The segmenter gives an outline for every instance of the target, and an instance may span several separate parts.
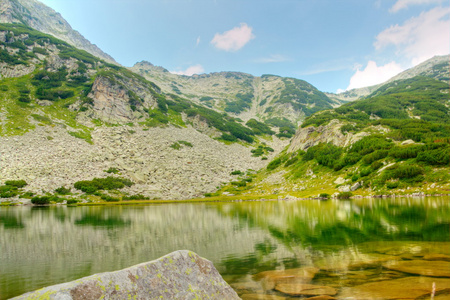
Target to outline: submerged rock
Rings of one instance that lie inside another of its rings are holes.
[[[331,295],[336,295],[337,291],[333,287],[315,285],[309,284],[278,284],[275,288],[276,290],[288,295],[295,296],[310,296]]]
[[[405,273],[436,277],[450,277],[450,262],[444,261],[437,261],[415,260],[410,260],[408,261],[394,261],[383,264],[383,267],[393,270],[400,271]]]
[[[190,251],[184,250],[174,252],[156,260],[118,271],[97,274],[74,281],[47,287],[12,299],[64,299],[69,300],[101,299],[231,299],[240,299],[236,293],[223,279],[211,262]]]
[[[408,277],[389,281],[380,281],[347,288],[342,288],[342,292],[338,295],[338,299],[363,299],[367,300],[384,299],[394,299],[411,300],[426,296],[431,295],[434,289],[435,295],[444,294],[448,297],[450,290],[450,279],[423,277]]]
[[[287,300],[287,298],[285,297],[275,295],[259,294],[245,294],[241,296],[241,299],[244,300]]]
[[[284,284],[282,283],[291,284],[296,284],[309,283],[314,277],[316,273],[318,273],[319,269],[314,267],[306,267],[302,268],[290,269],[283,270],[279,270],[267,271],[256,274],[254,277],[255,280],[262,280],[263,286],[266,290],[274,289],[277,284]]]

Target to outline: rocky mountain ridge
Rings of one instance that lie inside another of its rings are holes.
[[[0,23],[16,23],[25,25],[40,31],[54,36],[59,39],[63,40],[76,47],[84,50],[99,58],[111,63],[117,64],[117,62],[109,55],[105,53],[99,48],[96,45],[92,44],[77,31],[73,30],[69,23],[58,13],[49,7],[36,0],[2,0],[0,4]]]
[[[317,111],[341,105],[341,101],[331,101],[327,96],[305,81],[272,75],[264,75],[260,77],[256,77],[249,74],[238,72],[221,72],[188,76],[173,74],[161,67],[155,66],[145,60],[134,65],[130,70],[139,74],[158,85],[165,93],[178,95],[200,105],[208,107],[220,112],[226,112],[245,121],[254,118],[262,122],[272,119],[285,119],[297,126],[306,117]]]

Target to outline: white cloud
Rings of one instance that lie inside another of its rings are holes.
[[[191,76],[195,74],[199,74],[204,73],[204,69],[200,64],[196,64],[198,65],[191,66],[186,69],[187,70],[181,71],[171,71],[169,72],[175,74],[180,75],[184,75]]]
[[[261,58],[255,60],[255,62],[260,63],[273,63],[289,61],[289,58],[285,56],[278,54],[273,54],[269,56]]]
[[[421,13],[418,17],[414,17],[408,20],[401,25],[396,24],[381,32],[376,38],[374,45],[377,50],[385,48],[392,45],[397,48],[397,54],[409,58],[413,66],[436,55],[444,55],[450,53],[450,7],[439,7],[429,11]]]
[[[196,41],[196,46],[198,46],[199,45],[201,40],[200,37],[201,36],[199,36]]]
[[[234,28],[221,34],[217,32],[211,42],[215,47],[221,50],[228,51],[236,51],[240,49],[247,44],[250,40],[255,38],[252,32],[252,27],[250,27],[245,23],[241,23],[239,27]]]
[[[398,0],[389,10],[391,13],[395,13],[403,9],[405,9],[412,5],[432,4],[441,3],[444,1],[442,0]]]
[[[355,74],[351,77],[349,86],[348,86],[347,90],[375,85],[386,81],[401,72],[403,68],[395,62],[391,62],[383,66],[377,66],[376,62],[370,60],[365,68],[362,72],[359,67]]]

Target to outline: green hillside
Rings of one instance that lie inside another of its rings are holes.
[[[367,195],[406,194],[415,192],[434,193],[448,192],[450,185],[450,157],[449,84],[432,78],[419,76],[390,83],[382,87],[365,99],[346,104],[336,109],[319,112],[306,119],[290,146],[278,157],[269,163],[267,168],[254,177],[251,184],[240,186],[233,183],[225,188],[228,192],[252,194],[275,194],[297,196],[312,196],[338,194],[345,198],[353,194]],[[336,129],[339,136],[332,136]]]
[[[0,32],[4,33],[6,39],[0,42],[0,61],[6,64],[0,80],[0,106],[2,117],[0,125],[0,135],[5,136],[22,134],[38,126],[67,126],[68,132],[91,143],[90,133],[93,127],[102,125],[129,124],[147,127],[172,125],[177,126],[185,126],[194,119],[200,120],[216,130],[219,140],[231,142],[239,141],[253,143],[257,135],[271,135],[276,133],[269,129],[261,130],[265,125],[255,120],[251,121],[249,127],[242,121],[204,106],[194,103],[175,94],[164,94],[158,86],[125,68],[107,63],[82,50],[77,49],[62,41],[22,25],[14,24],[0,24]],[[97,106],[96,89],[100,85],[106,85],[106,89],[113,90],[121,99],[125,116],[115,116],[114,111],[106,117]],[[246,96],[242,94],[243,102]]]

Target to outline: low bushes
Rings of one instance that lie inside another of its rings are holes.
[[[95,178],[89,181],[79,181],[74,184],[75,188],[84,192],[90,194],[94,193],[100,190],[107,190],[120,189],[126,186],[130,186],[134,184],[133,182],[128,179],[117,177],[110,176],[105,178]]]
[[[0,186],[0,198],[11,198],[16,196],[19,195],[19,190],[27,185],[26,181],[22,180],[10,180],[5,182],[4,186]]]

